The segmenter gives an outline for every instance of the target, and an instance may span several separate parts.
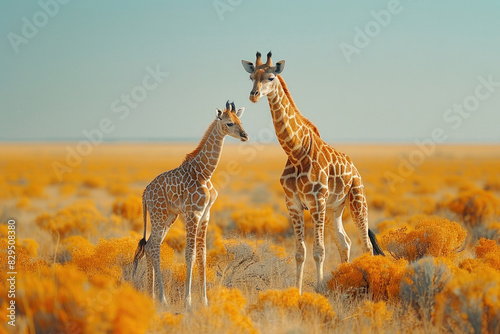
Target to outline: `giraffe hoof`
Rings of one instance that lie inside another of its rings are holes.
[[[188,312],[192,312],[191,298],[189,297],[187,298],[186,298],[184,302],[185,310]]]

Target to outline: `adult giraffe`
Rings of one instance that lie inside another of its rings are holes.
[[[160,265],[160,246],[169,230],[179,215],[184,216],[187,237],[185,256],[187,271],[185,289],[185,304],[188,310],[191,306],[191,280],[195,254],[198,261],[201,284],[201,297],[203,304],[207,305],[205,268],[206,264],[206,233],[211,207],[217,198],[217,192],[211,183],[211,177],[219,162],[225,136],[227,135],[247,142],[248,137],[240,121],[244,108],[236,109],[234,104],[228,101],[224,110],[216,109],[217,113],[216,119],[211,123],[197,148],[187,155],[183,163],[178,167],[157,176],[144,190],[143,197],[144,237],[139,241],[134,260],[134,276],[136,271],[139,259],[146,255],[147,265],[147,289],[151,296],[155,297],[155,290],[159,290],[157,297],[160,302],[167,304],[164,293]],[[146,242],[146,228],[148,211],[151,219],[151,233]]]
[[[282,77],[278,74],[282,72],[285,64],[284,60],[277,62],[276,67],[272,65],[271,52],[267,53],[267,63],[262,63],[261,54],[257,52],[255,64],[242,60],[243,67],[248,72],[253,83],[253,88],[250,93],[250,100],[255,103],[263,96],[267,96],[277,137],[288,158],[285,168],[280,180],[286,196],[286,203],[292,222],[296,239],[297,285],[301,293],[306,249],[304,238],[304,222],[303,209],[309,209],[314,225],[314,237],[313,254],[317,270],[317,290],[322,291],[323,273],[323,265],[325,257],[324,236],[325,217],[330,223],[333,218],[334,240],[339,250],[341,262],[348,262],[351,242],[344,230],[342,222],[342,215],[346,201],[349,205],[351,214],[360,235],[363,251],[378,255],[384,255],[377,242],[374,234],[368,227],[368,210],[361,176],[348,156],[332,148],[321,139],[319,132],[315,125],[301,114],[295,104]]]

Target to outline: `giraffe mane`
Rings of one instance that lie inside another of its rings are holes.
[[[290,103],[291,107],[295,109],[298,115],[300,115],[300,118],[304,124],[314,132],[319,137],[321,136],[320,135],[319,131],[312,121],[311,121],[307,118],[301,114],[294,101],[289,91],[286,83],[282,77],[280,76],[282,75],[277,75],[278,78],[281,84],[285,94],[287,97]]]
[[[217,120],[214,120],[208,127],[203,136],[197,147],[191,152],[186,155],[184,160],[183,163],[191,161],[195,158],[202,149],[206,143],[210,134],[214,128]]]

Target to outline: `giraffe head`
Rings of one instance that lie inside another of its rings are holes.
[[[234,102],[227,101],[225,109],[223,110],[216,108],[217,124],[224,135],[228,135],[242,141],[248,141],[248,135],[244,130],[241,123],[240,118],[243,113],[245,108],[240,108],[236,110]]]
[[[253,83],[253,87],[250,93],[250,101],[256,103],[261,97],[270,93],[274,88],[277,83],[276,75],[282,72],[284,68],[285,63],[284,59],[278,62],[273,67],[271,59],[272,54],[270,51],[267,55],[267,62],[262,64],[260,52],[257,52],[255,65],[248,61],[242,60],[242,64],[245,70],[250,74],[250,78]]]

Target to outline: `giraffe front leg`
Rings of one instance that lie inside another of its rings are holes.
[[[186,274],[185,293],[185,297],[184,301],[186,309],[191,310],[191,296],[192,274],[194,262],[195,253],[196,245],[196,239],[198,224],[201,214],[194,212],[186,215],[186,239],[187,237],[185,254],[186,266],[187,273]]]
[[[304,265],[306,254],[306,247],[304,239],[304,217],[303,212],[302,205],[291,199],[287,199],[286,203],[288,211],[291,218],[292,223],[296,240],[296,252],[295,256],[296,262],[296,284],[300,294],[302,293],[302,283],[303,279]]]
[[[209,181],[209,187],[210,197],[209,202],[205,209],[202,217],[199,224],[197,233],[196,242],[196,253],[198,266],[199,270],[200,284],[200,299],[204,306],[208,306],[207,292],[206,283],[206,239],[207,229],[210,217],[210,211],[212,206],[217,198],[218,194],[213,185]]]
[[[209,219],[209,212],[207,212],[204,217],[200,221],[200,225],[197,232],[196,241],[196,254],[198,266],[200,281],[200,297],[203,305],[208,306],[207,292],[206,285],[206,235]]]
[[[325,258],[324,233],[325,221],[326,205],[324,199],[318,199],[315,205],[310,208],[311,217],[314,225],[314,233],[313,256],[316,264],[317,274],[317,283],[316,290],[319,292],[323,291],[323,266]]]

